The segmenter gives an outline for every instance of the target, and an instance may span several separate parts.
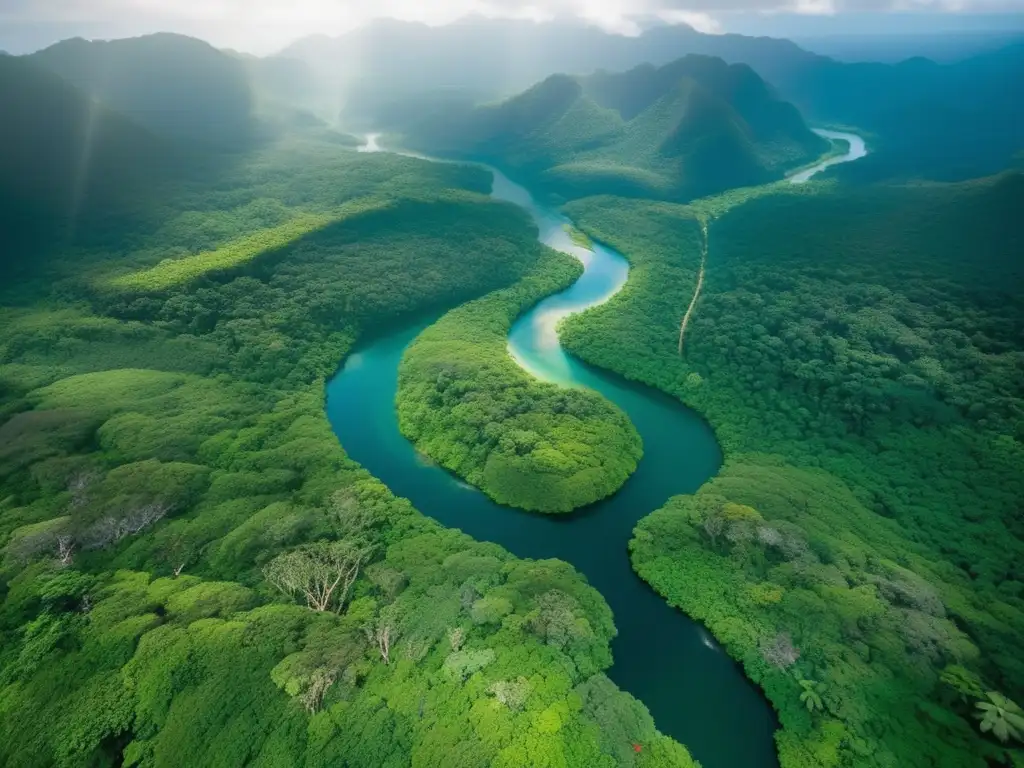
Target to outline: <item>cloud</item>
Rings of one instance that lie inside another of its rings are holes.
[[[722,32],[722,24],[713,16],[705,12],[680,9],[668,9],[658,14],[659,18],[669,24],[685,24],[700,32],[708,34],[717,34]]]
[[[109,30],[108,36],[169,30],[201,35],[218,44],[267,50],[300,35],[319,32],[337,35],[375,18],[386,17],[443,25],[473,12],[494,17],[524,18],[539,21],[561,18],[578,18],[620,34],[636,34],[650,22],[686,23],[703,32],[719,32],[728,27],[728,20],[738,14],[780,14],[832,15],[857,12],[911,11],[924,13],[1020,11],[1020,0],[46,0],[0,0],[0,31],[29,26],[52,25],[64,31],[78,29],[87,36],[100,36],[95,30]]]

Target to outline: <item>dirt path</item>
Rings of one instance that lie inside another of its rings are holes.
[[[697,283],[693,296],[680,325],[678,344],[678,353],[682,357],[685,334],[703,287],[708,253],[708,224],[706,219],[701,221],[702,235],[702,255],[700,268]]]

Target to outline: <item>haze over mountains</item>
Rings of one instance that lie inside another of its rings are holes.
[[[316,37],[301,39],[276,56],[262,58],[220,50],[194,38],[165,34],[109,42],[65,41],[26,57],[10,57],[3,86],[8,98],[32,101],[4,126],[5,135],[27,135],[38,149],[26,154],[8,141],[3,161],[7,188],[16,189],[33,169],[29,157],[61,158],[24,188],[48,211],[70,211],[87,128],[90,137],[88,185],[105,185],[109,193],[132,189],[133,168],[148,168],[150,185],[166,170],[164,140],[193,152],[235,150],[244,143],[271,140],[284,126],[323,131],[327,123],[363,129],[398,130],[419,147],[504,158],[551,190],[573,197],[599,178],[621,192],[680,199],[736,184],[759,183],[810,157],[822,147],[796,112],[812,125],[853,126],[869,134],[872,156],[839,172],[850,178],[971,178],[1019,163],[1024,135],[1024,44],[1011,45],[948,65],[915,58],[898,64],[846,64],[806,51],[788,40],[700,33],[684,25],[655,27],[632,39],[581,25],[470,18],[443,28],[384,20],[338,38]],[[670,64],[689,54],[713,56],[751,69],[702,64],[699,72],[679,72],[696,64]],[[708,187],[698,181],[712,164],[719,180]],[[523,93],[500,106],[470,107]]]
[[[420,149],[499,162],[545,189],[569,198],[592,194],[595,189],[616,194],[674,199],[686,199],[781,178],[785,170],[817,158],[829,144],[809,130],[793,105],[778,100],[760,77],[745,65],[728,65],[716,57],[690,56],[659,68],[647,64],[622,73],[599,72],[587,77],[553,75],[519,95],[502,102],[455,112],[449,108],[423,117],[415,106],[405,116],[406,142]]]
[[[703,34],[683,25],[654,27],[633,38],[609,34],[593,27],[472,18],[442,28],[392,21],[378,22],[337,38],[310,37],[289,46],[282,55],[304,59],[333,92],[346,94],[348,117],[362,117],[392,103],[433,91],[464,92],[469,99],[487,100],[518,93],[553,73],[588,74],[596,70],[623,71],[647,62],[659,67],[689,53],[717,56],[729,63],[746,63],[815,124],[855,125],[874,134],[875,156],[855,172],[874,177],[919,173],[962,178],[1001,169],[1024,144],[1024,120],[1020,120],[1020,93],[1024,93],[1024,45],[1014,46],[949,65],[916,59],[895,65],[871,63],[846,64],[804,50],[791,41],[774,38]],[[967,147],[961,137],[969,130],[976,139]]]
[[[322,130],[324,124],[305,108],[319,90],[303,61],[276,57],[258,58],[221,51],[200,40],[179,35],[161,34],[107,42],[70,39],[28,56],[0,56],[0,99],[6,110],[0,125],[0,215],[8,256],[15,257],[15,247],[66,236],[64,225],[73,221],[76,234],[85,237],[101,220],[132,207],[137,214],[165,181],[184,178],[190,172],[230,160],[231,156],[273,139],[285,129]]]
[[[834,34],[818,36],[796,36],[789,38],[807,50],[848,63],[871,62],[895,64],[910,58],[927,58],[938,63],[953,63],[1020,42],[1024,42],[1024,28],[999,31],[954,32],[906,35],[893,33],[871,34]]]
[[[88,219],[128,204],[166,175],[176,155],[172,147],[122,114],[92,100],[63,79],[23,59],[3,55],[0,59],[0,99],[6,113],[0,123],[0,225],[5,263],[19,249],[41,237],[50,237],[70,218]]]

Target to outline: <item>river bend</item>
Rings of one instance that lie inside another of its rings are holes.
[[[556,324],[565,317],[607,301],[627,282],[630,265],[621,254],[596,242],[591,250],[575,244],[568,235],[564,216],[537,203],[528,192],[494,169],[493,197],[518,205],[532,215],[542,243],[580,259],[586,270],[570,288],[546,298],[512,325],[508,351],[521,366],[539,378],[564,385],[586,387],[601,393],[626,413],[643,439],[644,455],[636,471],[616,495],[569,515],[545,516],[500,506],[447,472],[423,459],[398,429],[395,405],[398,366],[405,349],[426,326],[420,323],[376,339],[357,349],[327,386],[327,413],[333,428],[349,456],[424,513],[479,540],[495,542],[522,558],[560,558],[574,565],[604,597],[613,611],[618,634],[611,644],[615,660],[608,677],[648,706],[660,730],[684,743],[705,768],[777,768],[773,736],[777,723],[769,704],[703,627],[669,605],[632,571],[626,547],[636,523],[674,495],[694,492],[720,469],[723,455],[711,429],[697,414],[662,393],[586,366],[566,353],[559,344]],[[851,151],[791,177],[798,183],[836,163],[857,158],[863,143],[857,136],[828,135],[850,141]],[[361,150],[381,151],[374,135]]]

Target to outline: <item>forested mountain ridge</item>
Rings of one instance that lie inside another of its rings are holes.
[[[119,210],[136,204],[172,172],[177,157],[174,148],[130,120],[87,97],[59,77],[22,58],[0,56],[0,98],[6,109],[0,125],[0,247],[0,271],[38,261],[30,255],[45,242],[60,241],[69,226],[85,230],[103,218],[113,218]]]
[[[812,160],[827,150],[828,143],[809,130],[793,106],[777,100],[761,79],[748,67],[692,55],[661,68],[641,67],[620,75],[601,72],[586,78],[555,74],[521,94],[497,104],[479,106],[457,114],[412,114],[404,125],[406,142],[420,149],[495,162],[534,181],[549,191],[571,199],[601,192],[669,199],[686,199],[781,178],[786,169]]]
[[[940,65],[925,59],[911,59],[895,65],[871,64],[841,64],[828,60],[776,83],[784,93],[814,118],[859,126],[876,136],[874,157],[843,171],[852,178],[882,179],[915,177],[942,180],[963,180],[995,173],[1014,163],[1024,145],[1024,107],[1017,95],[1024,91],[1024,44],[1017,44],[952,64]]]
[[[122,113],[155,133],[172,139],[225,146],[245,140],[253,129],[252,117],[254,98],[243,62],[197,39],[173,34],[162,33],[143,37],[108,41],[66,40],[29,56],[31,61],[57,74],[91,97]]]

